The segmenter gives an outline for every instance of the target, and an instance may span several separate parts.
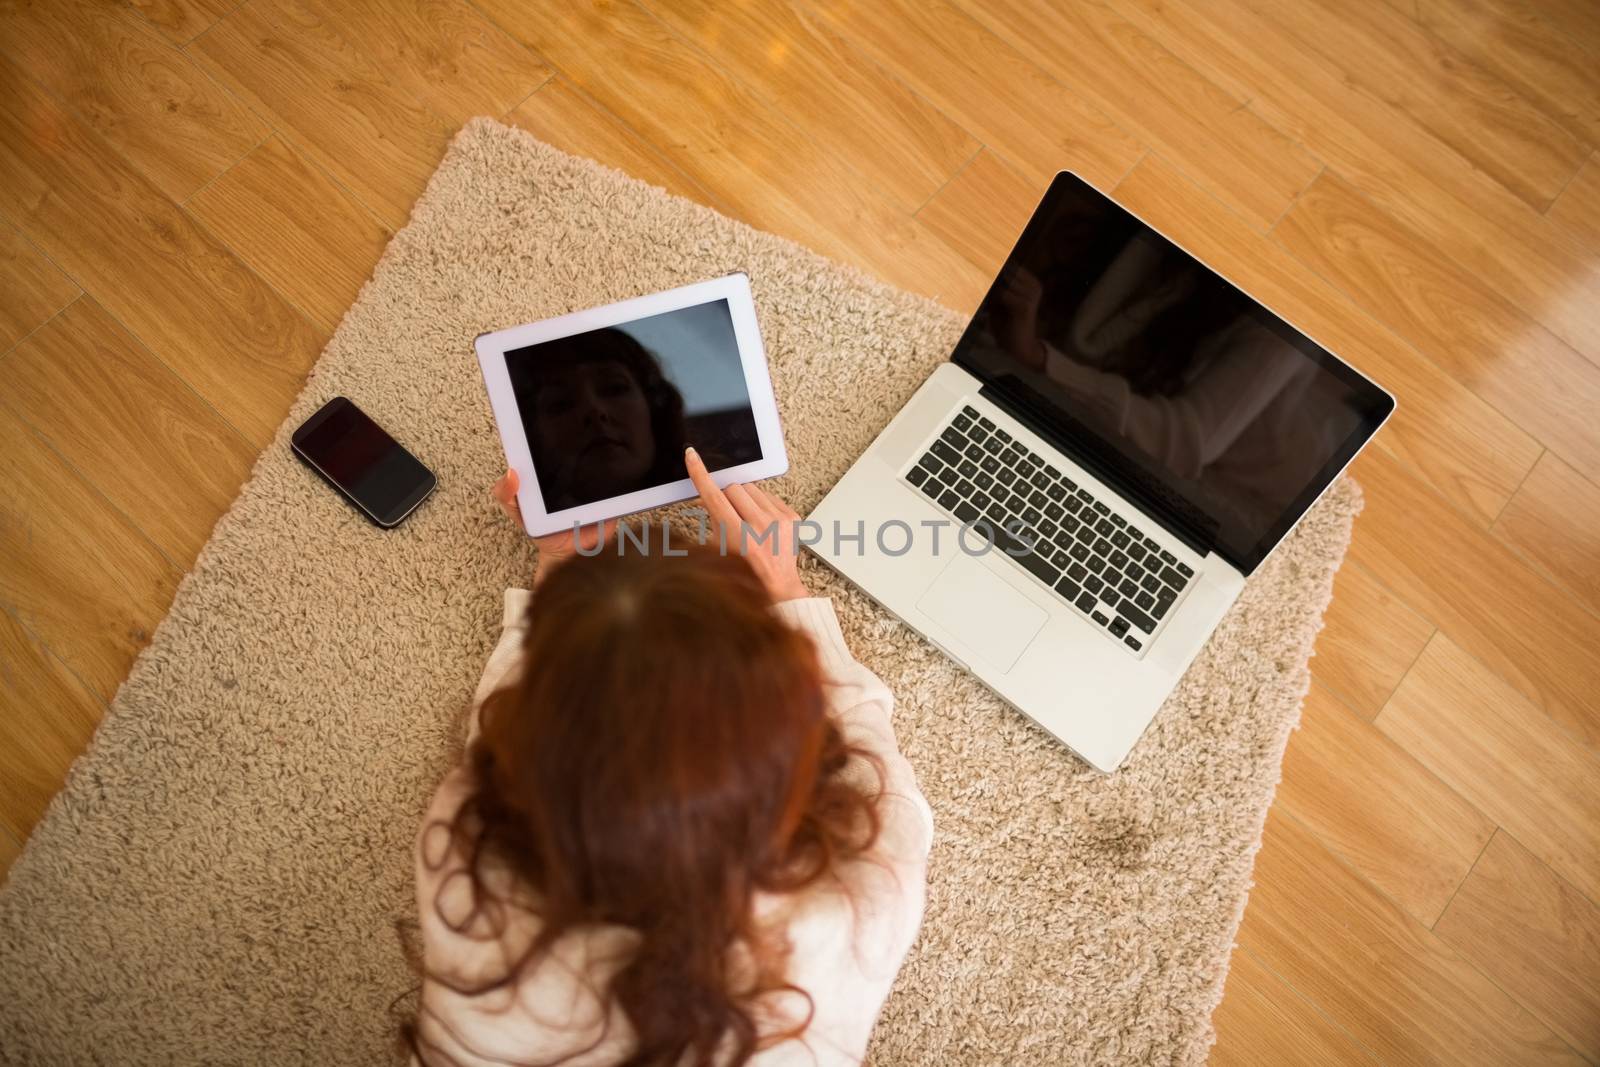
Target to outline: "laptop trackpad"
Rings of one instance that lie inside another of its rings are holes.
[[[975,557],[960,555],[950,564],[924,593],[916,606],[928,617],[991,665],[1005,672],[1012,667],[1047,619],[1047,613],[991,571]]]

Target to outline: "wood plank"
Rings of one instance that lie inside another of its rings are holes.
[[[670,152],[672,160],[745,223],[778,233],[881,276],[892,284],[963,306],[972,289],[990,280],[913,219],[908,219],[840,159],[824,151],[753,92],[721,70],[636,5],[618,4],[599,9],[547,0],[485,0],[478,4],[489,16],[651,144]]]
[[[189,201],[185,209],[230,248],[233,253],[328,334],[336,328],[374,268],[391,235],[359,203],[275,135]]]
[[[1314,4],[1283,5],[1266,0],[1243,0],[1261,18],[1279,23],[1341,70],[1350,86],[1373,96],[1440,139],[1537,210],[1542,211],[1577,171],[1589,149],[1498,77],[1481,68],[1393,8],[1365,0],[1321,0]]]
[[[332,19],[301,0],[249,0],[189,48],[199,65],[270,121],[275,130],[347,188],[392,231],[400,229],[441,158],[454,128],[410,92],[391,82],[387,73],[341,32]]]
[[[932,232],[992,277],[997,274],[1047,187],[1021,175],[986,147],[918,212],[918,217]],[[976,310],[976,300],[971,307],[960,310]]]
[[[188,568],[249,473],[258,451],[91,298],[80,299],[0,362],[0,398],[86,481],[145,534],[178,568]]]
[[[1213,1067],[1276,1067],[1289,1063],[1315,1063],[1325,1065],[1369,1065],[1376,1062],[1353,1039],[1243,948],[1233,949],[1224,998],[1212,1017],[1218,1039],[1207,1061]]]
[[[1070,169],[1101,190],[1110,190],[1144,154],[1144,146],[1077,93],[1066,88],[1015,49],[944,0],[876,0],[871,4],[823,5],[802,17],[824,19],[874,60],[944,112],[1042,189],[1060,169]]]
[[[1442,633],[1435,637],[1374,724],[1591,899],[1600,899],[1600,755],[1557,726],[1483,664]]]
[[[454,128],[479,115],[499,116],[518,104],[552,76],[553,71],[477,11],[467,0],[403,0],[399,2],[374,2],[370,0],[319,0],[317,7],[348,41],[355,42],[393,84],[410,92]]]
[[[1600,249],[1600,154],[1591,159],[1551,206],[1548,215],[1551,222],[1561,227],[1575,238],[1593,248]]]
[[[1560,878],[1510,835],[1499,832],[1435,928],[1440,937],[1477,966],[1589,1059],[1600,1061],[1600,907]]]
[[[1467,510],[1485,526],[1491,523],[1539,456],[1541,447],[1526,433],[1432,363],[1425,360],[1276,243],[1265,238],[1157,156],[1142,161],[1116,190],[1116,199],[1382,385],[1398,398],[1398,408],[1374,446],[1389,450],[1423,473],[1451,502]]]
[[[1244,106],[1247,102],[1229,95],[1108,7],[1101,5],[1035,5],[1026,0],[958,0],[962,9],[1066,86],[1095,104],[1131,133],[1166,156],[1264,230],[1272,224],[1318,172],[1322,162]],[[1140,93],[1127,93],[1129,85],[1140,85]]]
[[[1497,537],[1540,567],[1591,609],[1600,613],[1600,488],[1553,455],[1546,452],[1492,528]]]
[[[748,0],[735,6],[712,0],[640,0],[651,13],[793,121],[824,151],[839,156],[879,189],[900,212],[914,213],[978,152],[980,143],[933,105],[876,66],[822,20],[804,17],[785,0]]]
[[[1275,807],[1268,815],[1263,846],[1256,859],[1255,882],[1237,941],[1382,1063],[1555,1063],[1577,1065],[1583,1062],[1561,1039],[1403,910],[1333,857],[1310,831]]]
[[[1356,715],[1319,685],[1314,684],[1303,707],[1300,725],[1287,749],[1275,803],[1315,835],[1330,851],[1424,926],[1433,926],[1495,832],[1496,825],[1384,734]]]
[[[1572,39],[1587,43],[1600,41],[1600,7],[1591,0],[1538,0],[1537,17]]]
[[[74,300],[82,290],[19,231],[0,221],[0,353],[3,353]]]
[[[4,50],[32,77],[59,96],[169,198],[180,202],[259,143],[267,131],[264,125],[197,68],[192,60],[131,8],[89,0],[52,0],[46,3],[6,2],[0,9],[6,28]]]
[[[237,0],[128,0],[129,4],[177,45],[183,45],[202,33],[237,6]]]
[[[1432,636],[1435,627],[1383,586],[1366,568],[1347,561],[1335,576],[1333,599],[1324,619],[1324,628],[1317,640],[1312,669],[1316,682],[1337,694],[1344,705],[1368,722],[1375,717]],[[1356,537],[1363,536],[1362,526],[1357,522]]]
[[[1118,10],[1266,119],[1325,160],[1384,209],[1422,233],[1463,270],[1490,280],[1502,294],[1592,359],[1600,361],[1600,317],[1593,313],[1594,244],[1581,244],[1433,134],[1401,120],[1385,102],[1352,87],[1341,67],[1276,23],[1262,19],[1241,0],[1111,0]]]
[[[15,614],[102,703],[108,702],[169,605],[180,575],[141,532],[97,494],[6,406],[0,404],[0,476],[7,491],[0,495],[0,608]]]
[[[526,130],[544,142],[569,153],[590,158],[677,195],[722,211],[717,199],[658,150],[563,77],[557,75],[505,116],[506,121]]]
[[[1600,391],[1600,370],[1501,297],[1490,282],[1472,276],[1447,261],[1421,237],[1381,211],[1331,170],[1319,177],[1273,230],[1278,240],[1296,256],[1344,290],[1417,349],[1588,475],[1600,478],[1600,422],[1592,416]]]
[[[63,782],[70,765],[84,749],[103,715],[105,704],[91,695],[55,656],[8,611],[0,610],[0,733],[0,833],[24,842]]]
[[[1444,41],[1481,68],[1493,73],[1572,136],[1592,149],[1600,144],[1600,53],[1540,19],[1540,4],[1521,0],[1416,0],[1413,11],[1415,20],[1432,35]],[[1600,45],[1599,39],[1588,42],[1590,46]]]
[[[293,309],[122,160],[105,141],[30,82],[11,64],[0,58],[0,210],[259,448],[271,439],[321,345],[321,336]]]
[[[1594,655],[1595,618],[1500,542],[1448,506],[1415,475],[1385,453],[1370,450],[1354,463],[1354,474],[1366,493],[1366,504],[1349,557],[1369,569],[1380,582],[1565,729],[1590,746],[1600,742],[1600,658]]]

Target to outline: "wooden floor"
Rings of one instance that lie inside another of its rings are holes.
[[[344,312],[463,120],[484,113],[967,311],[972,309],[1052,172],[1071,167],[1210,261],[1398,394],[1399,413],[1355,469],[1368,498],[1314,664],[1315,682],[1288,754],[1218,1020],[1217,1063],[1600,1063],[1600,155],[1600,6],[1592,0],[1356,0],[647,0],[579,8],[565,0],[3,0],[0,25],[0,869],[14,858]]]

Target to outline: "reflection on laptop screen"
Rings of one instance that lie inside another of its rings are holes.
[[[1072,174],[1058,176],[959,343],[953,358],[981,379],[1033,410],[1067,439],[1095,455],[1115,479],[1167,500],[1207,531],[1218,553],[1247,570],[1253,568],[1383,420],[1393,403],[1384,393],[1220,276]]]

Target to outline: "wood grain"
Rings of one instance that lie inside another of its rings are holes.
[[[1592,149],[1600,144],[1600,51],[1593,51],[1600,38],[1584,42],[1539,19],[1542,4],[1525,0],[1416,0],[1412,12],[1423,29],[1501,80],[1575,139]]]
[[[128,7],[91,0],[50,0],[34,3],[9,0],[0,5],[4,50],[32,77],[55,93],[167,196],[180,202],[251,149],[267,133],[264,125],[204,74],[161,33]]]
[[[251,269],[298,308],[324,332],[331,334],[371,273],[391,234],[352,197],[275,135],[190,200],[185,209]]]
[[[236,6],[238,0],[128,0],[129,5],[141,13],[143,17],[160,30],[175,44],[182,45],[202,33]]]
[[[1561,227],[1575,239],[1591,248],[1600,248],[1600,156],[1592,157],[1584,167],[1551,206],[1548,215],[1551,222]]]
[[[1480,277],[1493,278],[1499,292],[1590,357],[1600,358],[1600,321],[1587,294],[1592,289],[1593,245],[1578,243],[1524,201],[1429,132],[1405,120],[1382,100],[1352,87],[1343,68],[1278,24],[1262,18],[1242,0],[1111,0],[1117,9],[1266,119],[1338,169],[1341,175],[1393,216],[1426,236],[1447,260]]]
[[[1380,1063],[1580,1064],[1584,1062],[1562,1040],[1425,927],[1342,864],[1302,825],[1275,808],[1268,816],[1263,846],[1256,859],[1255,883],[1237,942],[1374,1055]]]
[[[1269,228],[1318,171],[1322,162],[1243,106],[1247,102],[1230,96],[1108,7],[1097,5],[1040,5],[1021,0],[959,0],[958,6],[1044,70],[1106,112],[1125,129],[1186,170],[1214,194],[1229,202],[1261,229]],[[1142,87],[1137,104],[1132,104],[1124,88],[1132,84]]]
[[[255,461],[256,449],[91,298],[80,299],[0,361],[0,397],[88,483],[144,533],[180,569],[194,559]]]
[[[1316,3],[1278,5],[1267,0],[1243,0],[1260,18],[1277,22],[1340,69],[1350,85],[1381,100],[1400,115],[1428,131],[1537,210],[1543,210],[1573,176],[1589,150],[1492,72],[1482,69],[1390,6],[1365,0],[1320,0]]]
[[[1144,155],[1144,146],[1092,105],[945,0],[880,0],[867,4],[826,4],[804,9],[807,16],[824,19],[868,55],[959,124],[1042,189],[1059,169],[1069,169],[1100,189],[1109,189]]]
[[[103,714],[105,704],[91,695],[55,656],[8,611],[0,609],[0,834],[25,841],[55,793],[71,764],[86,745]]]
[[[1345,706],[1368,722],[1376,716],[1431,637],[1435,627],[1380,584],[1368,569],[1347,561],[1335,577],[1333,599],[1326,613],[1311,666],[1316,682],[1334,692]],[[1362,536],[1359,522],[1356,536]]]
[[[1468,510],[1487,527],[1537,460],[1541,448],[1527,433],[1429,361],[1423,359],[1353,302],[1274,242],[1266,239],[1158,156],[1142,161],[1115,190],[1119,201],[1329,349],[1376,380],[1398,398],[1398,409],[1375,442],[1418,469],[1453,503]]]
[[[1505,300],[1489,285],[1451,265],[1421,238],[1387,217],[1341,178],[1329,171],[1317,179],[1273,231],[1293,254],[1346,291],[1421,352],[1587,474],[1600,478],[1600,422],[1593,417],[1592,398],[1600,394],[1600,366],[1589,362]]]
[[[711,0],[642,0],[647,10],[790,118],[824,151],[846,160],[898,210],[913,214],[982,147],[974,138],[934,106],[875,65],[822,20],[804,18],[785,0],[749,0],[736,6]]]
[[[537,138],[566,152],[590,158],[703,205],[721,210],[715,197],[659,151],[563,77],[553,77],[505,116],[506,121],[527,130]]]
[[[1249,952],[1235,947],[1231,958],[1224,997],[1212,1018],[1218,1039],[1207,1062],[1214,1067],[1277,1067],[1290,1063],[1314,1063],[1322,1065],[1371,1065],[1376,1062],[1348,1034],[1300,996]]]
[[[628,3],[595,8],[575,7],[552,0],[483,0],[479,5],[495,21],[657,148],[669,148],[680,167],[746,223],[779,233],[874,272],[893,283],[936,298],[963,299],[974,284],[988,284],[985,276],[914,220],[896,211],[885,195],[836,156],[822,150],[788,119],[641,9]]]
[[[1549,452],[1543,456],[1493,526],[1494,535],[1533,562],[1595,612],[1600,613],[1600,488]]]
[[[1374,724],[1592,900],[1600,899],[1600,754],[1574,740],[1446,635],[1436,635]]]
[[[47,646],[101,703],[108,702],[169,605],[180,574],[130,522],[107,503],[5,405],[0,405],[0,483],[7,487],[0,495],[0,605]],[[63,713],[52,703],[43,707],[51,715]]]
[[[1594,655],[1595,618],[1500,542],[1450,508],[1415,475],[1385,453],[1369,450],[1353,465],[1353,473],[1363,487],[1367,501],[1349,557],[1372,571],[1379,581],[1567,731],[1584,744],[1600,743],[1600,658]]]
[[[134,170],[99,136],[29,81],[15,66],[0,58],[0,210],[254,444],[263,446],[275,431],[321,345],[321,336],[291,307]]]
[[[984,149],[918,212],[918,218],[935,234],[992,278],[998,272],[1049,184],[1024,177],[988,149]],[[957,309],[968,312],[974,311],[989,287],[975,291],[973,300]]]
[[[1600,1061],[1600,907],[1558,876],[1506,832],[1498,832],[1435,928],[1439,936],[1482,970],[1588,1058]]]
[[[401,227],[440,159],[454,127],[428,108],[415,94],[394,84],[385,70],[310,0],[252,0],[229,15],[188,49],[202,67],[269,121],[275,130],[352,192],[391,231]]]
[[[1059,170],[1073,171],[1101,190],[1115,186],[1144,153],[1144,146],[1094,106],[945,0],[916,3],[905,0],[878,0],[874,2],[803,9],[803,18],[821,19],[979,139],[985,147],[1043,189]]]
[[[0,221],[0,353],[4,353],[25,336],[48,320],[79,295],[80,288],[59,270],[43,253],[15,228]]]
[[[370,0],[322,0],[318,7],[346,40],[355,42],[393,84],[409,91],[454,128],[479,115],[501,115],[529,96],[554,73],[549,68],[482,15],[466,0],[409,0],[387,3]]]
[[[1337,857],[1424,926],[1433,926],[1494,833],[1496,825],[1383,733],[1357,716],[1323,688],[1314,684],[1305,702],[1299,727],[1288,746],[1276,803],[1319,839]]]

